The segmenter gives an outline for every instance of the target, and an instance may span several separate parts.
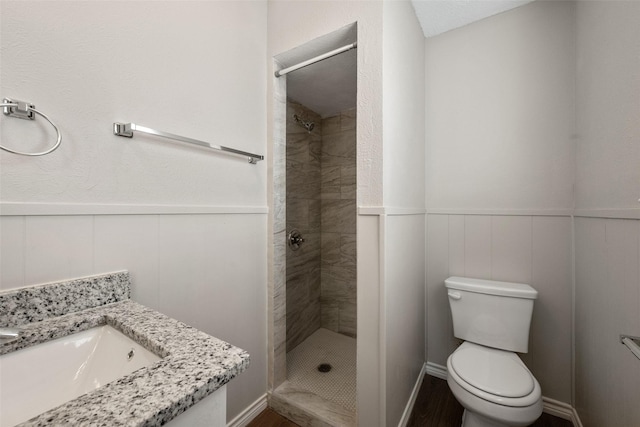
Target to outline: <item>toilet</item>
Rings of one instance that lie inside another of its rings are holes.
[[[516,353],[526,353],[528,349],[529,331],[534,301],[537,297],[537,291],[529,285],[459,277],[451,277],[445,280],[453,321],[454,335],[465,341],[447,358],[447,382],[453,394],[465,409],[461,427],[486,427],[529,426],[542,414],[541,386]]]

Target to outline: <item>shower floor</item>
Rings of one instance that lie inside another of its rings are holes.
[[[298,388],[306,390],[340,406],[355,414],[356,408],[356,339],[321,328],[316,331],[303,342],[287,354],[287,379],[290,384]],[[319,372],[317,368],[320,364],[330,364],[332,369],[328,372]]]

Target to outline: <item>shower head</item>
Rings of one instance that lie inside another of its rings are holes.
[[[314,129],[315,125],[315,123],[310,121],[306,121],[301,118],[296,114],[294,114],[293,117],[296,122],[297,123],[306,129],[309,133]]]

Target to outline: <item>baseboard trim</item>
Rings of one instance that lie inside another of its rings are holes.
[[[543,412],[547,413],[554,416],[571,421],[574,427],[583,427],[580,419],[575,409],[569,404],[543,396]],[[445,380],[447,379],[447,368],[444,366],[430,362],[425,363],[426,370],[426,374]]]
[[[419,392],[425,375],[427,371],[427,363],[425,363],[422,368],[419,374],[409,399],[399,423],[399,427],[406,427],[412,412]]]
[[[576,411],[572,406],[566,403],[549,398],[543,396],[543,412],[571,421],[574,427],[582,427],[582,424]]]
[[[446,366],[444,366],[430,362],[426,362],[426,373],[431,376],[442,379],[446,380],[447,378],[447,370]]]
[[[571,421],[574,427],[583,427],[583,425],[575,408],[572,408],[572,416]]]
[[[267,408],[267,395],[266,393],[250,405],[243,411],[232,420],[227,423],[227,427],[245,427],[263,411]]]

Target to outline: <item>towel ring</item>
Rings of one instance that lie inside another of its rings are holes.
[[[27,156],[40,156],[48,154],[52,152],[58,148],[61,142],[61,134],[58,127],[43,113],[34,108],[29,103],[13,102],[11,100],[5,99],[0,105],[0,107],[5,108],[5,114],[10,116],[15,114],[18,117],[32,120],[36,118],[29,112],[33,112],[39,115],[48,121],[54,128],[57,134],[56,143],[49,149],[43,152],[31,153],[22,152],[4,147],[5,146],[0,145],[0,149],[4,150],[11,153]],[[18,112],[13,111],[18,107]]]

